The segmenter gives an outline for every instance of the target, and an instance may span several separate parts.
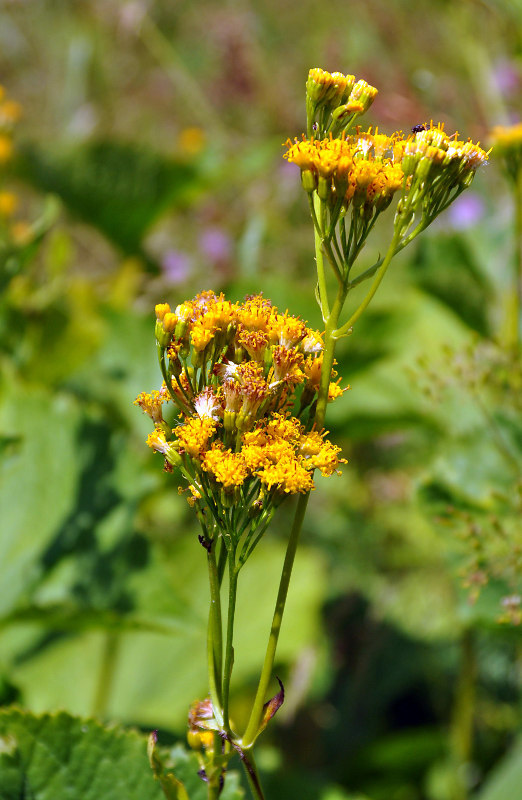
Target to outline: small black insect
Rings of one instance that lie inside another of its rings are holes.
[[[212,548],[213,541],[211,539],[210,541],[206,539],[203,535],[198,535],[198,540],[199,542],[205,550],[209,553],[211,552]]]
[[[411,130],[414,133],[416,133],[427,130],[427,126],[424,124],[417,124],[412,127]]]

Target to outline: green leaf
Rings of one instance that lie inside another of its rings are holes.
[[[448,307],[468,326],[486,336],[490,333],[490,326],[487,312],[491,293],[489,282],[481,271],[471,248],[464,238],[456,234],[423,238],[418,246],[417,255],[412,264],[412,274],[419,286],[426,292],[437,298]]]
[[[165,794],[168,800],[185,800],[186,796],[192,800],[207,800],[207,786],[198,775],[200,766],[196,753],[188,751],[179,744],[169,749],[159,747],[154,749],[155,774],[161,779]],[[240,800],[245,796],[240,784],[238,772],[232,771],[227,771],[223,790],[220,796],[220,800]]]
[[[503,759],[495,770],[483,789],[478,795],[477,800],[513,800],[520,796],[520,789],[522,782],[522,739],[519,739],[509,753]]]
[[[6,614],[16,606],[41,576],[42,567],[40,558],[54,532],[66,517],[74,503],[79,470],[78,464],[77,435],[80,417],[78,405],[68,397],[57,395],[53,398],[45,392],[13,384],[3,386],[4,394],[0,403],[0,429],[3,435],[11,439],[12,444],[0,466],[0,507],[2,511],[2,524],[0,528],[0,580],[3,590],[0,600],[0,615]]]
[[[57,219],[60,211],[60,204],[56,197],[46,197],[40,216],[31,224],[28,232],[27,243],[22,245],[12,245],[8,246],[0,241],[0,290],[3,291],[15,275],[19,274],[37,254],[44,238]]]
[[[118,727],[104,727],[95,721],[73,717],[63,712],[36,716],[18,709],[0,710],[0,800],[22,800],[29,797],[33,800],[152,800],[162,800],[161,789],[155,781],[147,759],[145,737]]]
[[[141,253],[141,243],[147,230],[163,211],[175,204],[179,206],[187,202],[189,195],[196,188],[196,172],[193,165],[174,161],[141,146],[106,140],[73,147],[46,148],[30,143],[22,147],[18,168],[22,176],[42,191],[54,193],[62,199],[70,211],[100,230],[105,236],[126,253]]]
[[[65,603],[54,603],[46,605],[28,605],[16,609],[4,617],[0,617],[0,632],[3,628],[22,623],[42,626],[55,631],[76,633],[89,630],[99,630],[112,631],[116,633],[127,632],[140,632],[158,633],[169,635],[190,629],[193,625],[189,619],[144,615],[132,613],[123,613],[110,609],[101,609],[85,608]]]
[[[128,587],[137,605],[120,634],[109,701],[106,712],[109,716],[153,727],[184,731],[188,706],[194,699],[205,696],[207,689],[205,653],[206,620],[208,612],[208,579],[205,567],[205,552],[197,541],[197,528],[172,526],[172,538],[161,547],[154,547],[147,567],[133,575]],[[19,651],[13,671],[27,706],[37,710],[64,707],[78,714],[90,714],[103,671],[104,648],[107,634],[88,623],[95,618],[86,611],[76,634],[50,638],[37,650]],[[252,675],[256,677],[263,657],[284,554],[284,543],[271,541],[268,534],[242,572],[238,595],[236,628],[237,640],[233,688]],[[303,546],[298,553],[289,593],[278,654],[278,664],[292,662],[299,651],[317,637],[320,604],[324,589],[324,565],[317,551]],[[130,630],[133,619],[157,622],[156,631],[137,626]],[[100,622],[116,621],[109,611],[98,617]],[[13,625],[2,636],[15,635],[23,625]],[[268,599],[260,609],[258,599],[262,595]],[[165,635],[167,626],[172,626],[172,635]],[[68,619],[62,617],[63,631]],[[74,682],[65,678],[73,673]]]

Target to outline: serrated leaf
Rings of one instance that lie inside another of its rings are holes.
[[[171,775],[175,776],[177,782],[182,784],[190,800],[207,800],[207,787],[198,774],[200,766],[196,753],[187,750],[179,744],[169,749],[160,747],[155,748],[154,752],[159,761],[157,771],[165,777]],[[242,800],[244,793],[241,787],[238,773],[234,770],[227,771],[223,790],[220,795],[220,800]],[[177,798],[173,795],[176,800],[182,800],[183,794]]]
[[[155,781],[146,756],[146,739],[140,734],[117,727],[104,727],[95,721],[73,717],[63,712],[38,716],[18,709],[0,709],[0,800],[22,800],[29,797],[33,800],[111,800],[162,800],[161,789]]]

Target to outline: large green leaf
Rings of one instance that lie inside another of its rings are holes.
[[[205,800],[207,793],[205,784],[197,774],[200,767],[196,754],[179,745],[155,749],[156,774],[160,780],[156,780],[147,757],[147,742],[145,736],[118,726],[103,726],[95,720],[75,717],[63,712],[38,716],[17,708],[0,709],[0,800],[100,800],[166,800],[160,785],[174,789],[166,794],[169,800]],[[239,800],[244,796],[237,773],[233,771],[227,774],[222,800]]]
[[[0,800],[79,800],[162,800],[163,795],[159,786],[155,781],[147,759],[145,738],[137,733],[115,727],[107,728],[92,720],[84,720],[70,716],[64,712],[36,716],[18,709],[0,710]]]
[[[126,253],[140,253],[142,240],[149,227],[165,209],[174,204],[184,204],[196,186],[196,172],[193,165],[175,161],[142,146],[107,140],[70,147],[47,148],[34,144],[26,144],[21,150],[19,169],[23,177],[41,190],[59,195],[70,211],[98,229]]]
[[[454,234],[442,236],[427,236],[420,241],[415,259],[412,263],[412,275],[420,287],[449,307],[466,325],[484,335],[490,334],[490,324],[488,318],[488,303],[491,293],[489,282],[481,270],[474,253],[464,237]]]
[[[43,567],[39,560],[52,535],[69,513],[74,503],[79,471],[77,441],[80,418],[78,405],[69,397],[57,395],[52,397],[43,391],[6,383],[0,407],[0,428],[4,435],[16,438],[2,460],[0,471],[0,504],[2,523],[0,530],[0,584],[3,590],[0,596],[0,615],[5,614],[16,606],[40,577]]]

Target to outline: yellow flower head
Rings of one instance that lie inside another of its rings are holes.
[[[311,473],[304,468],[295,457],[287,457],[262,469],[257,473],[262,484],[269,489],[274,488],[278,491],[287,494],[305,493],[314,488],[313,481]]]
[[[173,431],[177,438],[181,451],[195,459],[200,459],[209,447],[210,440],[214,433],[217,425],[216,421],[208,417],[201,418],[194,417],[187,420],[184,425],[177,426]]]
[[[139,406],[142,410],[145,413],[152,419],[154,423],[158,423],[162,422],[162,404],[168,401],[168,396],[165,389],[148,393],[142,392],[138,396],[134,402],[134,404]]]
[[[522,121],[509,126],[496,126],[491,132],[490,137],[491,143],[497,153],[504,154],[509,151],[522,149]]]
[[[248,473],[248,469],[242,454],[223,449],[223,447],[220,443],[214,445],[204,456],[202,460],[203,469],[211,474],[215,480],[226,488],[235,488],[241,486],[247,477]]]
[[[10,137],[0,133],[0,164],[4,164],[11,159],[13,152],[13,146],[12,141]]]
[[[10,192],[0,192],[0,216],[6,218],[11,217],[17,209],[18,203],[18,199],[15,195]]]
[[[330,101],[334,106],[339,105],[350,92],[355,81],[355,77],[351,75],[344,75],[339,72],[330,73],[320,68],[310,68],[306,87],[307,95],[312,103],[316,104],[324,104]]]

